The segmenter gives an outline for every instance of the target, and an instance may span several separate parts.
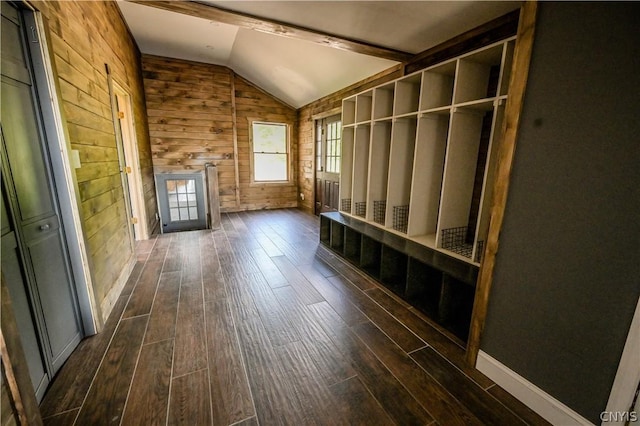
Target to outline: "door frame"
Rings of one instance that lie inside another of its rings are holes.
[[[129,189],[129,195],[132,217],[136,219],[133,224],[135,232],[134,237],[136,241],[141,240],[145,240],[149,238],[147,216],[145,207],[144,196],[137,145],[137,140],[135,128],[135,122],[130,94],[114,79],[112,79],[114,100],[113,107],[118,108],[120,112],[124,113],[124,117],[119,118],[125,166],[131,169],[126,172]]]
[[[312,167],[313,165],[313,211],[315,215],[316,209],[316,204],[318,199],[318,195],[316,189],[317,171],[318,173],[316,160],[317,156],[317,128],[316,123],[318,120],[322,120],[335,115],[340,115],[340,120],[342,120],[341,112],[343,111],[341,106],[318,114],[312,115],[311,119],[313,124],[313,151],[312,155],[313,161]],[[338,178],[340,181],[340,173],[338,173]],[[342,125],[341,127],[341,133],[342,131]]]
[[[28,43],[29,53],[32,63],[36,89],[41,110],[43,128],[57,194],[66,243],[68,248],[72,273],[74,280],[81,320],[85,336],[96,334],[103,326],[99,309],[94,293],[88,253],[85,242],[79,208],[79,191],[74,169],[80,164],[77,152],[71,149],[63,111],[55,66],[52,60],[53,54],[49,37],[47,22],[40,12],[30,7],[24,8],[25,3],[20,3],[26,24],[33,27],[40,43]]]
[[[157,206],[160,218],[159,226],[162,234],[165,233],[163,216],[165,212],[161,201],[165,194],[161,193],[161,189],[167,186],[163,183],[167,178],[171,177],[196,178],[196,186],[199,181],[202,186],[202,203],[197,204],[202,208],[204,220],[204,229],[208,229],[209,225],[207,219],[209,212],[209,200],[207,199],[208,187],[205,170],[200,170],[196,171],[190,170],[173,170],[171,171],[163,171],[154,174],[154,180],[156,191]],[[177,230],[170,231],[169,232],[176,232]]]

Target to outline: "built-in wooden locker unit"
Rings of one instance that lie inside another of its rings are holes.
[[[473,304],[475,281],[488,231],[497,137],[500,133],[514,53],[515,36],[353,95],[342,101],[343,143],[340,195],[340,212],[323,215],[327,244],[380,281],[395,293],[409,301],[461,339],[466,341]]]

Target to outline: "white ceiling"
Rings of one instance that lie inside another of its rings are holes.
[[[396,62],[337,49],[298,39],[275,35],[123,1],[117,1],[142,53],[228,66],[240,75],[292,106],[298,108],[324,96],[393,66]],[[481,24],[518,8],[521,2],[507,1],[267,1],[200,1],[222,8],[368,43],[411,53],[419,53]]]

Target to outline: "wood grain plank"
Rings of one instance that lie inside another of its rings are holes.
[[[457,399],[467,407],[481,421],[488,424],[503,424],[514,425],[525,424],[522,420],[502,405],[490,394],[476,385],[475,383],[439,354],[434,349],[429,347],[412,353],[411,356],[423,369],[443,386]]]
[[[468,341],[467,361],[471,365],[475,366],[480,345],[481,334],[485,323],[488,306],[488,302],[499,243],[499,237],[506,207],[511,172],[519,128],[520,117],[523,105],[533,47],[537,12],[537,2],[524,2],[520,10],[520,14],[512,68],[508,90],[509,95],[505,109],[505,115],[498,140],[498,148],[491,209],[489,230],[486,240],[483,258],[478,279]]]
[[[226,299],[219,299],[205,304],[209,376],[213,414],[213,424],[229,425],[255,415],[255,411],[246,374],[229,304]]]
[[[332,253],[322,245],[318,245],[316,253],[319,258],[326,262],[330,262],[333,268],[341,275],[346,278],[360,289],[363,290],[367,290],[375,287],[376,285],[373,280],[365,276],[343,260]]]
[[[322,296],[338,314],[346,324],[353,325],[370,320],[340,291],[324,276],[320,273],[312,265],[303,265],[299,267],[303,274],[312,284]]]
[[[362,383],[358,377],[353,377],[349,379],[333,385],[329,388],[333,394],[336,401],[335,409],[346,423],[352,425],[393,425],[395,424],[379,404]]]
[[[199,370],[172,380],[169,410],[168,424],[189,426],[196,425],[208,425],[212,424],[208,376],[206,370]]]
[[[394,298],[390,296],[380,289],[372,289],[367,292],[372,298],[423,340],[431,346],[455,365],[483,388],[486,389],[493,385],[493,381],[474,368],[469,366],[466,361],[464,349],[456,342],[428,322],[424,320],[412,309],[408,310],[404,304],[399,302]]]
[[[406,352],[410,352],[420,348],[426,346],[426,343],[393,316],[347,280],[340,276],[335,276],[328,279],[334,286],[369,318],[374,323],[388,335],[397,344]]]
[[[304,425],[322,425],[326,424],[335,425],[347,424],[338,417],[336,411],[332,409],[336,404],[331,393],[321,380],[320,374],[306,346],[301,342],[294,342],[274,349],[281,363],[283,377],[289,387],[290,395],[294,397],[303,410],[298,414],[302,415]]]
[[[144,342],[147,344],[173,338],[175,334],[176,321],[178,304],[180,285],[180,271],[166,272],[163,271],[160,276],[159,283],[153,306],[151,312]]]
[[[123,315],[124,318],[129,318],[137,316],[149,314],[152,306],[157,287],[159,282],[163,261],[153,260],[146,263],[143,269],[136,285],[133,290],[126,308]]]
[[[429,424],[433,419],[405,388],[348,327],[331,308],[326,302],[308,306],[338,349],[349,359],[362,382],[383,408],[393,421],[399,424],[418,424],[422,425]]]
[[[73,426],[76,418],[80,409],[78,408],[73,410],[69,411],[49,417],[43,418],[43,424],[46,426]]]
[[[159,342],[143,346],[140,355],[128,398],[121,425],[160,425],[166,423],[167,410],[171,377],[173,338]]]
[[[130,295],[138,281],[144,266],[144,261],[138,260],[134,266],[125,285],[121,291],[120,296],[126,295]]]
[[[259,424],[256,416],[249,418],[235,424],[234,426],[258,426]]]
[[[483,424],[442,386],[417,365],[409,356],[397,346],[376,327],[370,323],[364,323],[352,328],[355,333],[376,355],[394,375],[435,419],[438,423],[450,425],[479,425]]]
[[[537,426],[548,426],[551,424],[524,404],[498,385],[494,385],[488,389],[488,392],[520,418],[528,425]]]
[[[289,261],[287,257],[280,256],[278,257],[273,257],[272,260],[284,276],[291,286],[299,295],[306,305],[320,302],[325,300],[322,296],[316,289],[297,268]]]
[[[180,293],[176,325],[174,355],[173,377],[177,377],[190,373],[201,370],[207,367],[206,339],[205,335],[203,295],[201,284],[187,283],[182,282],[180,289]]]
[[[148,317],[137,317],[120,321],[116,331],[79,413],[76,423],[80,425],[86,424],[97,425],[107,425],[119,422],[122,416],[127,396],[140,350]]]
[[[262,321],[267,334],[271,343],[275,346],[283,345],[289,343],[300,340],[300,335],[289,320],[288,315],[279,302],[272,290],[261,275],[250,274],[247,279],[246,284],[253,298],[254,303]]]
[[[170,242],[167,251],[168,254],[165,259],[162,269],[163,272],[181,271],[183,262],[184,261],[183,254],[183,248],[178,237],[173,237]]]
[[[237,324],[239,339],[246,365],[259,423],[264,425],[279,424],[303,424],[302,409],[294,395],[291,395],[291,387],[284,379],[283,368],[276,354],[268,336],[259,318],[249,318]]]
[[[321,379],[328,386],[344,380],[356,374],[349,363],[331,341],[321,327],[313,317],[295,291],[290,287],[282,287],[274,290],[276,296],[291,319],[291,322],[301,336],[301,341],[304,346],[310,360],[314,362]]]
[[[252,249],[250,253],[254,259],[260,271],[272,289],[283,286],[289,285],[288,281],[262,247],[256,249]]]
[[[124,295],[118,298],[113,308],[110,316],[105,323],[102,332],[82,340],[56,375],[40,405],[41,415],[47,417],[60,413],[75,409],[80,407],[90,388],[93,379],[99,367],[103,357],[116,330],[123,311],[127,303],[128,296]]]
[[[199,245],[201,268],[205,302],[226,298],[227,294],[225,284],[219,257],[216,252],[213,237],[209,231],[202,231],[200,235]]]

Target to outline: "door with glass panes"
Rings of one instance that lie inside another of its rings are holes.
[[[204,187],[202,175],[197,173],[191,174],[170,174],[156,174],[156,180],[162,227],[162,233],[190,230],[201,229],[206,228],[206,217],[204,199]]]
[[[338,210],[339,196],[339,180],[341,153],[341,117],[339,114],[316,121],[315,132],[316,141],[315,162],[315,214],[319,214],[323,212]]]

